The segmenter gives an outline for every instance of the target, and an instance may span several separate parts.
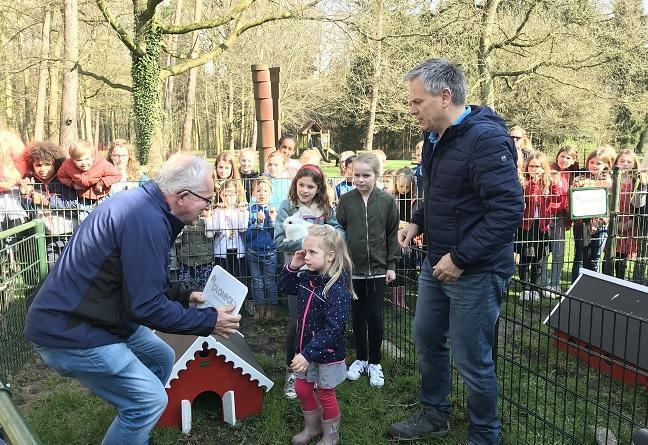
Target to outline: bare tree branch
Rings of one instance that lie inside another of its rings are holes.
[[[103,0],[95,0],[98,7],[106,20],[117,34],[122,43],[132,52],[143,56],[143,52],[138,48],[133,39],[119,22],[108,10]]]
[[[132,87],[119,83],[113,82],[104,76],[83,69],[80,64],[77,63],[76,66],[78,69],[79,74],[89,77],[102,82],[111,88],[124,90],[128,92],[132,92]]]
[[[213,50],[204,53],[196,58],[187,60],[165,69],[161,73],[161,80],[164,81],[167,77],[177,75],[187,71],[192,68],[201,66],[218,57],[227,49],[232,46],[237,39],[245,32],[251,29],[270,22],[295,18],[303,20],[309,20],[312,18],[298,15],[297,12],[290,11],[286,11],[277,15],[268,16],[242,25],[242,13],[236,18],[236,22],[233,29],[229,34],[226,39]],[[318,4],[321,0],[314,0],[303,7],[302,11]]]
[[[518,26],[513,36],[510,37],[500,42],[491,44],[486,50],[486,55],[490,54],[491,52],[495,50],[511,44],[519,37],[529,20],[532,13],[535,9],[537,5],[544,2],[532,2],[531,7],[527,10],[523,19]]]
[[[183,34],[198,30],[205,29],[216,28],[228,23],[237,18],[241,13],[249,8],[256,0],[242,0],[237,3],[228,11],[223,14],[218,18],[213,20],[207,20],[184,24],[160,24],[160,28],[164,34]]]

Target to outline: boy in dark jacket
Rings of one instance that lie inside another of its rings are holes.
[[[252,295],[255,305],[254,319],[268,319],[274,316],[274,308],[277,303],[277,286],[275,276],[277,266],[276,245],[274,239],[274,223],[277,211],[268,205],[272,194],[272,183],[267,177],[260,177],[252,181],[252,194],[256,202],[250,205],[250,219],[245,237],[246,241],[246,257],[248,264],[248,270],[251,277]]]

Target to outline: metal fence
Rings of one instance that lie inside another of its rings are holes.
[[[617,173],[609,177],[609,215],[600,218],[595,226],[589,221],[572,221],[569,217],[569,187],[542,191],[545,202],[562,204],[560,211],[544,214],[540,211],[527,213],[527,231],[518,231],[516,242],[518,273],[509,287],[500,317],[496,355],[501,394],[501,414],[507,443],[552,444],[579,444],[592,443],[597,434],[609,437],[613,435],[622,443],[630,443],[631,432],[648,424],[647,371],[633,364],[632,357],[610,356],[572,336],[564,336],[542,323],[558,300],[552,297],[572,298],[563,295],[582,265],[645,284],[648,258],[648,228],[646,213],[647,188],[639,172]],[[204,226],[187,227],[168,256],[172,278],[201,285],[214,264],[220,264],[252,288],[252,280],[264,274],[276,279],[276,271],[258,272],[249,255],[242,255],[254,217],[253,208],[236,206],[231,213],[239,219],[213,217],[224,209],[216,204],[209,216],[215,222],[209,230]],[[425,253],[421,246],[409,254],[403,254],[398,267],[398,279],[387,292],[385,310],[385,350],[407,369],[416,369],[416,355],[411,333],[412,321],[416,307],[418,276]],[[16,289],[11,298],[3,297],[0,319],[5,326],[13,307],[3,302],[29,301],[29,290],[33,290],[41,275],[31,275],[35,266],[29,267],[29,252],[37,252],[35,268],[42,273],[44,264],[53,264],[70,234],[66,225],[64,230],[47,232],[43,237],[33,236],[35,241],[22,253],[15,243],[26,243],[30,238],[17,239],[3,247],[4,256],[14,256],[14,269],[27,271],[1,277],[3,286]],[[1,348],[0,377],[11,374],[8,365],[21,362],[3,351],[24,352],[28,350],[2,344]],[[420,200],[411,192],[396,198],[402,213],[412,210]],[[72,206],[60,215],[76,224],[91,209]],[[596,309],[639,324],[646,331],[646,320],[594,305]],[[453,396],[456,404],[463,405],[466,397],[458,375],[454,375],[458,390]],[[568,186],[578,185],[585,173],[564,173],[564,179]],[[335,185],[345,182],[346,178],[330,178],[332,203],[336,201]],[[48,209],[29,209],[30,217],[45,219]],[[385,186],[396,190],[399,178],[382,178]],[[252,189],[250,182],[242,186],[249,203]],[[214,244],[223,241],[223,248],[215,255]],[[542,219],[545,231],[533,231],[534,223],[540,227]],[[282,254],[276,254],[276,263],[282,264]],[[22,331],[22,326],[13,328],[14,335]],[[22,322],[23,312],[13,318]],[[401,220],[408,220],[410,215],[402,214]],[[575,299],[574,305],[587,304]],[[287,181],[282,190],[287,193]],[[527,196],[527,203],[534,202]]]

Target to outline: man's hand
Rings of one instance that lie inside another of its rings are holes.
[[[396,275],[394,270],[387,270],[386,273],[385,280],[387,284],[388,284],[395,280],[396,279]]]
[[[411,243],[414,238],[419,232],[419,226],[413,223],[409,223],[409,224],[398,232],[398,241],[401,248],[405,249],[409,249]]]
[[[241,317],[240,315],[232,315],[231,312],[237,307],[233,304],[228,305],[217,308],[218,316],[217,322],[214,328],[213,333],[227,339],[232,334],[238,330]]]
[[[433,271],[432,275],[440,281],[445,282],[451,282],[455,281],[460,277],[463,272],[463,270],[457,267],[453,262],[451,258],[450,253],[447,253],[439,260],[437,264],[433,266]]]
[[[290,366],[293,371],[296,372],[303,373],[307,371],[309,364],[309,362],[304,358],[302,354],[296,354],[293,359]]]
[[[189,299],[189,304],[193,303],[200,304],[205,302],[205,297],[203,296],[203,292],[199,292],[195,291],[190,294]]]

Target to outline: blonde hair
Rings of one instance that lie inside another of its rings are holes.
[[[547,157],[544,153],[540,152],[534,152],[529,155],[524,164],[524,173],[528,180],[532,180],[529,175],[528,167],[531,161],[535,159],[541,163],[543,170],[541,177],[542,193],[544,194],[548,192],[550,184],[550,176],[551,172],[549,164]]]
[[[593,158],[598,158],[607,165],[607,170],[612,170],[617,156],[616,150],[612,146],[608,145],[603,145],[589,153],[585,163],[585,168],[589,169],[589,161]]]
[[[240,176],[235,158],[230,152],[223,151],[215,158],[214,165],[214,179],[217,180],[230,179],[239,180]],[[218,165],[221,161],[229,163],[231,170],[229,178],[218,178],[217,172],[216,170]]]
[[[310,164],[320,166],[322,158],[319,150],[315,149],[307,149],[300,155],[299,160],[303,165]]]
[[[374,172],[377,178],[382,175],[382,164],[378,158],[375,153],[362,153],[355,158],[353,162],[356,163],[363,163],[369,166]]]
[[[71,144],[69,148],[69,154],[72,159],[77,160],[85,155],[90,154],[94,154],[94,146],[87,140],[79,140],[76,142]]]
[[[346,273],[346,284],[347,288],[355,298],[352,281],[352,262],[348,251],[346,242],[342,235],[338,232],[330,225],[325,224],[323,225],[313,225],[308,228],[308,234],[306,238],[311,237],[319,239],[320,247],[326,252],[334,252],[335,255],[330,267],[326,272],[330,278],[324,288],[323,293],[325,299],[330,288],[342,277],[343,273]]]
[[[119,147],[127,149],[128,155],[127,164],[126,168],[127,180],[132,181],[136,181],[140,179],[141,175],[141,168],[138,162],[133,155],[133,151],[131,145],[127,140],[123,139],[116,139],[110,143],[107,155],[107,160],[113,165],[112,154],[114,149]]]
[[[619,151],[617,156],[614,162],[614,165],[616,165],[621,157],[624,156],[628,156],[632,158],[634,163],[633,168],[633,170],[637,170],[639,167],[639,162],[638,158],[636,154],[633,150],[629,149],[623,149]]]

